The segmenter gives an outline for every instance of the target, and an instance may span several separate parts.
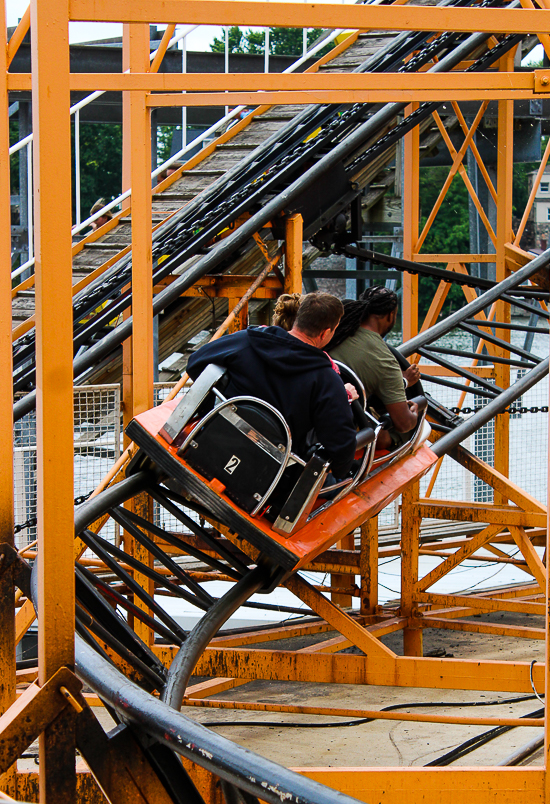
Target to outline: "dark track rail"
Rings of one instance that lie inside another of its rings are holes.
[[[244,804],[252,804],[245,796],[259,796],[274,803],[283,794],[292,801],[305,800],[322,804],[344,804],[347,798],[285,770],[208,731],[179,712],[186,688],[202,652],[229,617],[253,595],[270,589],[278,583],[279,569],[272,561],[262,558],[254,563],[232,543],[196,518],[209,513],[170,490],[155,470],[141,470],[76,507],[75,532],[108,569],[108,578],[76,564],[76,589],[77,673],[124,721],[142,745],[150,746],[151,738],[161,754],[161,765],[166,772],[172,750],[214,772],[230,787],[225,789],[227,804],[233,804],[244,796]],[[433,416],[446,419],[448,432],[431,448],[439,455],[445,454],[548,374],[548,359],[533,359],[526,374],[506,391],[491,388],[495,395],[486,406],[464,421],[435,405]],[[404,356],[428,350],[431,360],[438,338],[468,321],[480,322],[473,317],[527,281],[532,274],[550,262],[550,250],[448,318],[400,347]],[[178,547],[210,569],[236,581],[222,598],[216,599],[206,592],[181,563],[161,547],[162,542]],[[180,597],[203,615],[191,632],[186,632],[147,591],[139,586],[125,566],[152,580],[157,596],[162,593]],[[152,560],[139,561],[89,529],[91,524],[106,513],[138,541]],[[145,491],[159,507],[186,527],[184,533],[173,533],[123,507],[124,502]],[[129,613],[155,631],[157,638],[179,647],[168,671],[148,645],[139,638],[126,621]],[[149,615],[129,599],[133,595],[150,609],[155,617]],[[122,674],[117,665],[131,668],[130,680]],[[156,690],[161,701],[150,694]],[[110,657],[101,645],[108,646]]]
[[[77,672],[146,748],[175,801],[203,801],[187,777],[176,784],[182,765],[171,763],[174,751],[222,778],[226,804],[257,804],[256,796],[275,804],[284,801],[319,804],[350,804],[354,800],[291,772],[220,737],[177,711],[201,651],[239,605],[270,606],[249,602],[252,595],[277,583],[277,566],[261,561],[254,567],[248,557],[216,531],[195,519],[205,513],[165,487],[154,473],[138,472],[76,507],[75,532],[110,571],[109,580],[78,565],[76,569]],[[253,216],[154,299],[155,315],[172,303],[200,277],[225,263],[256,231],[285,210],[299,209],[304,197],[329,170],[342,169],[343,181],[339,189],[347,204],[354,193],[352,176],[434,111],[436,104],[423,104],[420,109],[363,152],[364,144],[385,130],[403,106],[390,103],[380,109],[362,106],[309,108],[168,223],[155,238],[155,256],[169,255],[167,259],[155,267],[155,281],[183,263],[212,239],[212,235],[247,210]],[[451,381],[456,389],[471,392],[474,381],[477,392],[490,400],[486,406],[465,421],[433,401],[430,411],[445,433],[432,449],[442,456],[548,374],[548,361],[509,343],[497,334],[501,325],[481,322],[474,317],[498,300],[527,307],[533,319],[523,328],[527,336],[541,331],[536,322],[550,318],[537,302],[544,297],[537,289],[524,286],[535,273],[550,263],[550,250],[496,286],[467,280],[483,293],[469,305],[400,347],[404,357],[420,354],[444,367],[450,365],[446,357],[476,354],[438,346],[437,340],[457,326],[485,342],[487,349],[476,357],[486,363],[491,361],[490,346],[497,346],[511,356],[499,359],[526,369],[524,377],[504,391],[453,365],[463,383]],[[460,37],[448,33],[427,45],[425,34],[404,34],[365,65],[364,69],[395,70],[404,57],[420,47],[420,55],[411,60],[407,69],[417,69],[435,54],[439,55],[437,71],[449,69],[483,44],[485,36]],[[130,296],[116,296],[128,279],[132,259],[126,259],[75,301],[75,322],[107,300],[111,304],[90,324],[75,327],[75,349],[130,302]],[[141,588],[123,564],[152,580],[155,590],[183,599],[204,614],[196,627],[188,634],[147,591]],[[211,596],[182,564],[159,545],[161,540],[181,549],[211,569],[235,581],[229,592],[219,600]],[[145,548],[152,561],[140,562],[90,529],[91,524],[107,513]],[[186,528],[186,533],[174,534],[124,508],[122,503],[144,492]],[[76,376],[116,348],[132,332],[130,318],[75,359]],[[147,644],[128,626],[127,615],[138,618],[160,638],[180,648],[168,671]],[[34,356],[32,337],[16,343],[16,387],[32,382],[34,366],[23,367]],[[474,67],[484,69],[519,40],[509,36],[474,62]],[[32,392],[14,406],[16,419],[33,408],[34,399]],[[320,226],[318,218],[306,219],[306,230],[312,235]],[[304,139],[320,126],[323,133],[305,144]],[[131,680],[122,674],[116,665],[131,667]],[[148,615],[130,597],[138,598],[155,616]],[[335,208],[334,199],[326,198],[327,207]],[[108,646],[111,658],[100,644]]]
[[[154,298],[154,315],[162,313],[202,276],[223,267],[254,233],[285,211],[301,211],[304,216],[306,236],[311,238],[326,222],[322,216],[333,217],[350,204],[360,191],[353,178],[366,166],[429,116],[440,104],[423,103],[416,112],[388,131],[388,127],[404,108],[404,104],[387,104],[381,108],[371,105],[309,107],[155,232],[153,282],[159,281],[200,251],[223,229],[245,213],[251,213],[250,219],[223,241],[210,248],[206,255]],[[131,258],[130,254],[74,298],[74,349],[91,344],[87,351],[74,357],[74,375],[78,376],[112,352],[131,334],[131,317],[103,336],[106,325],[131,304],[131,292],[121,293],[131,278]],[[446,33],[427,43],[428,34],[408,33],[396,37],[394,42],[361,65],[359,71],[410,71],[419,69],[435,56],[440,60],[431,70],[438,72],[450,70],[463,59],[475,55],[483,47],[487,37],[480,34],[468,36]],[[34,380],[34,335],[32,331],[14,344],[14,390],[25,391],[32,387]],[[520,37],[510,35],[475,59],[469,70],[484,71],[505,52],[520,41]],[[14,405],[16,420],[35,406],[33,391]],[[312,210],[307,201],[313,190],[316,198],[322,197],[323,210]],[[416,49],[416,55],[404,64],[404,58]],[[364,151],[364,145],[372,139],[374,143]],[[306,138],[319,129],[320,133],[311,139]],[[328,185],[325,178],[330,170],[331,180]],[[488,0],[482,5],[494,5],[493,0]]]

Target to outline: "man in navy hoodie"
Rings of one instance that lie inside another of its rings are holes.
[[[195,380],[208,364],[213,363],[228,368],[229,382],[223,394],[230,398],[241,395],[254,396],[274,406],[284,417],[290,429],[293,441],[293,450],[303,458],[306,450],[306,436],[311,429],[315,430],[317,440],[324,446],[335,478],[344,478],[352,465],[356,446],[356,430],[343,381],[333,368],[330,359],[322,349],[331,339],[343,313],[343,306],[340,300],[331,294],[317,292],[306,295],[301,302],[293,328],[288,332],[279,327],[250,328],[212,342],[202,347],[189,360],[186,371]]]

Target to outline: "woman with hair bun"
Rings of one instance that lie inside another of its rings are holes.
[[[382,449],[393,450],[407,441],[418,420],[417,404],[407,401],[405,389],[419,382],[420,372],[416,364],[402,371],[397,359],[383,340],[393,327],[397,318],[398,298],[394,292],[382,286],[371,286],[365,290],[358,300],[344,300],[344,314],[336,331],[327,348],[333,358],[349,366],[357,375],[364,385],[367,396],[375,395],[382,403],[392,419],[392,427],[380,433],[377,445]]]
[[[278,297],[274,310],[273,319],[273,325],[278,326],[288,331],[293,328],[297,313],[303,297],[301,293],[295,293],[289,294],[285,293]]]
[[[292,330],[303,296],[297,292],[290,294],[282,294],[277,300],[274,311],[273,318],[273,325],[278,326],[288,331]],[[349,402],[359,398],[356,388],[350,383],[346,383],[345,386]],[[331,361],[332,367],[340,375],[340,370],[327,352],[325,352]]]

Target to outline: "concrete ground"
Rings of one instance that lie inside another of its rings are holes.
[[[189,717],[206,725],[210,723],[217,733],[253,751],[287,767],[423,766],[471,738],[489,730],[490,726],[471,726],[379,720],[353,726],[344,726],[345,718],[236,710],[185,707],[183,711]],[[370,686],[262,681],[255,681],[213,697],[225,700],[362,709],[378,709],[396,703],[435,702],[442,704],[435,709],[423,707],[416,711],[460,716],[518,717],[542,708],[537,699],[473,708],[466,705],[473,701],[500,701],[524,696],[487,691],[440,690]],[[424,631],[424,653],[428,655],[469,659],[530,662],[534,659],[544,661],[545,641],[519,639],[430,629]],[[540,728],[527,727],[513,729],[454,762],[453,766],[496,765],[540,733]],[[494,622],[544,628],[544,618],[534,615],[498,614],[483,617]],[[271,642],[273,649],[298,649],[314,642],[329,639],[333,634],[326,634]],[[37,770],[33,754],[38,754],[38,743],[31,746],[18,764],[20,770]],[[384,637],[382,641],[398,654],[402,654],[402,634],[398,632]],[[115,724],[103,708],[95,707],[94,711],[107,730]],[[524,763],[542,765],[542,749]],[[307,728],[308,724],[333,723],[329,728]],[[270,722],[265,726],[252,726],[252,722]],[[464,704],[458,708],[445,705],[456,702]]]
[[[184,714],[204,724],[216,722],[215,732],[287,767],[422,766],[441,756],[463,742],[489,730],[490,726],[471,726],[379,720],[355,726],[337,726],[347,719],[306,715],[185,707]],[[524,696],[486,691],[482,692],[326,684],[255,681],[216,696],[220,699],[294,705],[375,709],[398,703],[439,702],[441,706],[416,710],[422,713],[435,712],[446,715],[501,717],[519,717],[541,708],[539,701],[533,700],[482,707],[447,707],[448,702],[497,701]],[[430,629],[424,631],[424,653],[428,655],[469,659],[530,662],[534,659],[544,661],[544,640],[527,640]],[[538,735],[539,728],[527,727],[513,729],[454,762],[453,766],[491,765],[500,763],[514,751]],[[518,624],[544,628],[543,618],[535,615],[496,614],[485,618],[499,623]],[[319,636],[271,643],[273,648],[286,649],[303,647],[311,642],[330,639],[330,633]],[[398,654],[402,654],[402,634],[398,632],[383,638],[383,642]],[[307,728],[305,724],[334,723],[332,728]],[[246,725],[251,722],[268,721],[275,725],[263,726]],[[542,751],[529,761],[542,765]]]

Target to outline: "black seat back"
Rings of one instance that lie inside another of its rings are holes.
[[[247,512],[252,513],[265,501],[278,477],[282,474],[290,446],[286,429],[276,413],[259,400],[247,398],[237,398],[223,403],[208,414],[195,428],[178,453],[189,465],[208,480],[216,479],[223,485],[226,495]]]

